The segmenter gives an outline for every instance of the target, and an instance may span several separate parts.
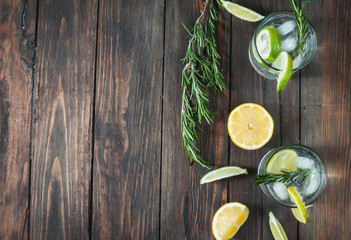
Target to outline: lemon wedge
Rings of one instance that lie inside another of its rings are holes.
[[[290,196],[291,201],[295,203],[297,207],[298,208],[292,208],[292,210],[293,214],[298,221],[303,223],[305,224],[309,222],[309,218],[307,212],[305,204],[303,203],[302,198],[295,188],[293,186],[289,186],[287,189]]]
[[[212,230],[214,237],[218,240],[224,240],[232,238],[237,232],[247,219],[249,214],[249,209],[244,204],[237,202],[231,202],[224,205],[218,209],[213,218],[212,225]]]

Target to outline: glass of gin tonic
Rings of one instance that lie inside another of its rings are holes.
[[[285,171],[295,171],[298,169],[310,169],[309,175],[304,179],[300,181],[283,183],[281,182],[277,182],[266,184],[259,184],[264,193],[281,204],[288,207],[297,207],[290,197],[287,189],[289,186],[293,186],[301,196],[303,201],[306,205],[309,204],[318,198],[325,189],[327,181],[327,176],[325,164],[319,156],[311,149],[302,145],[289,145],[276,148],[269,151],[262,159],[258,168],[258,174],[272,173],[276,173],[280,174],[282,170]]]
[[[317,38],[314,30],[308,21],[306,21],[307,31],[302,43],[299,40],[299,29],[296,23],[294,14],[292,12],[284,11],[280,11],[271,14],[264,18],[260,24],[256,29],[250,44],[248,53],[251,64],[256,71],[262,76],[268,79],[277,80],[278,76],[281,71],[279,64],[275,63],[279,53],[285,52],[290,56],[292,61],[289,78],[291,74],[303,68],[310,62],[316,51],[317,47]]]

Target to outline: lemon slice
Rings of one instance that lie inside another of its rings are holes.
[[[251,103],[245,103],[235,108],[230,114],[228,118],[228,132],[232,141],[239,147],[248,150],[253,150],[258,149],[265,145],[271,138],[273,134],[274,127],[274,123],[272,118],[268,112],[261,106],[257,104]]]
[[[268,63],[271,63],[275,61],[279,54],[281,49],[281,37],[277,29],[272,26],[267,26],[262,29],[258,34],[256,38],[256,44],[258,52],[262,59]]]
[[[291,209],[293,214],[298,221],[305,224],[308,223],[308,219],[306,222],[306,220],[303,215],[302,215],[300,210],[297,208],[293,208]],[[314,206],[315,205],[307,205],[306,208],[306,212],[307,210],[308,209]]]
[[[249,214],[249,209],[244,204],[237,202],[232,202],[224,205],[218,209],[213,218],[212,225],[212,230],[214,237],[218,240],[223,240],[232,238],[247,219]]]
[[[276,173],[282,173],[281,170],[289,171],[293,171],[296,170],[296,158],[298,155],[294,150],[286,149],[287,150],[282,150],[275,153],[269,162],[267,166],[267,172]]]
[[[243,174],[248,174],[247,169],[235,166],[227,166],[229,167],[224,167],[213,170],[209,172],[202,177],[200,181],[200,184],[202,184],[215,181],[221,179],[227,178]]]
[[[291,209],[294,216],[298,221],[302,223],[307,224],[309,220],[307,215],[307,221],[306,219],[301,213],[301,211],[297,208],[293,208]]]
[[[293,214],[297,220],[305,224],[309,222],[309,219],[305,205],[302,200],[302,198],[295,188],[293,186],[289,186],[287,189],[290,196],[291,201],[296,204],[297,208],[293,208],[292,210]]]
[[[288,82],[292,74],[293,64],[293,62],[291,57],[286,51],[282,51],[272,65],[273,67],[281,70],[278,76],[277,81],[278,81],[277,88],[277,93],[281,93]]]
[[[288,239],[286,234],[282,226],[278,220],[277,219],[272,212],[269,212],[269,223],[272,234],[275,240],[286,240]]]
[[[231,14],[240,19],[251,22],[257,22],[263,19],[265,17],[249,9],[235,3],[234,3],[227,1],[222,1],[224,8]]]

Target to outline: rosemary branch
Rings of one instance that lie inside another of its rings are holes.
[[[293,9],[297,26],[298,28],[298,50],[305,54],[304,46],[309,35],[307,22],[308,18],[308,15],[307,18],[304,14],[305,4],[310,2],[310,0],[302,0],[301,4],[301,8],[296,2],[296,0],[288,0],[287,5]]]
[[[281,171],[282,173],[281,174],[271,173],[259,174],[254,178],[250,180],[254,182],[254,185],[264,184],[265,185],[271,183],[278,182],[287,183],[291,183],[302,182],[308,177],[312,170],[310,169],[303,169],[299,168],[295,171]]]
[[[204,6],[204,9],[194,25],[192,31],[189,31],[183,23],[183,25],[188,33],[189,42],[186,54],[182,61],[184,67],[181,74],[182,82],[182,98],[181,121],[181,125],[184,151],[190,164],[194,162],[206,168],[211,168],[212,164],[202,159],[199,155],[199,150],[196,146],[196,142],[201,138],[201,125],[203,118],[209,124],[213,123],[211,117],[214,113],[210,111],[208,106],[209,101],[206,89],[209,88],[213,93],[225,90],[225,86],[223,82],[223,77],[219,67],[219,62],[220,56],[217,51],[216,47],[215,28],[215,24],[218,20],[217,11],[212,0],[207,0]],[[220,7],[221,5],[220,0],[215,0]]]

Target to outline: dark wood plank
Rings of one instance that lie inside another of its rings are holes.
[[[31,114],[32,84],[32,61],[34,57],[36,6],[36,1],[28,1],[30,2],[18,1],[4,0],[0,2],[0,160],[0,213],[1,217],[0,224],[0,239],[28,239],[29,187],[30,155],[30,136]]]
[[[326,189],[319,199],[315,202],[310,214],[311,218],[307,225],[300,225],[299,239],[350,239],[351,233],[351,208],[350,204],[351,194],[351,176],[350,172],[351,158],[351,145],[350,141],[351,131],[351,95],[350,71],[351,51],[350,44],[351,28],[351,6],[350,1],[317,1],[308,5],[311,13],[310,21],[314,27],[317,34],[318,48],[315,57],[307,67],[302,70],[301,84],[302,88],[301,137],[302,143],[315,149],[325,162],[328,174],[328,181]]]
[[[100,1],[99,12],[96,97],[93,184],[93,227],[92,238],[97,239],[159,239],[159,210],[161,146],[162,77],[163,67],[164,1],[133,1]]]
[[[292,144],[296,144],[300,143],[300,72],[296,72],[292,76],[284,90],[279,97],[279,114],[274,119],[276,126],[276,133],[280,140],[277,139],[273,140],[275,145],[274,147]],[[263,226],[262,224],[263,232],[263,239],[272,239],[272,235],[269,226],[268,215],[269,211],[272,211],[281,223],[289,239],[298,239],[298,224],[290,209],[281,205],[264,195],[263,198]],[[267,9],[266,14],[267,15],[276,11],[284,10],[291,11],[291,9],[282,1],[274,2],[270,1],[270,6],[263,6]],[[274,91],[273,95],[277,95]]]
[[[240,104],[250,102],[259,104],[266,108],[270,113],[274,119],[276,128],[272,139],[264,148],[253,151],[248,151],[237,147],[231,141],[230,146],[230,164],[247,168],[249,172],[248,176],[244,178],[234,178],[229,180],[229,202],[240,202],[246,205],[250,209],[249,218],[237,233],[234,239],[265,239],[262,234],[263,228],[262,224],[263,210],[270,210],[268,209],[263,209],[262,197],[263,193],[259,187],[253,185],[249,180],[256,175],[258,165],[261,158],[268,149],[276,145],[278,139],[277,130],[277,126],[276,117],[279,116],[279,107],[278,98],[274,93],[275,85],[272,81],[261,78],[255,71],[250,64],[248,56],[248,48],[257,24],[246,22],[236,18],[232,18],[232,52],[231,57],[232,61],[231,80],[231,94],[230,109],[233,109]],[[237,3],[259,12],[264,13],[257,1],[248,2],[240,1]]]
[[[200,178],[209,171],[196,165],[190,166],[182,153],[182,141],[180,125],[181,97],[181,79],[180,75],[182,67],[180,60],[184,57],[188,43],[186,39],[187,34],[181,23],[183,22],[187,27],[192,28],[203,7],[201,1],[185,1],[167,1],[166,8],[165,47],[164,99],[163,110],[162,170],[161,205],[161,239],[214,239],[211,232],[211,225],[213,216],[217,209],[227,201],[227,181],[225,180],[203,185],[199,184]],[[212,109],[219,114],[213,117],[214,123],[210,126],[203,124],[203,138],[199,144],[201,156],[214,163],[216,168],[228,165],[228,143],[226,126],[227,120],[229,89],[225,92],[214,95],[209,94]],[[223,11],[220,15],[220,23],[218,27],[218,44],[222,58],[221,64],[223,68],[224,82],[228,87],[229,80],[230,30],[230,16]]]
[[[37,69],[35,85],[35,95],[33,137],[33,156],[31,184],[30,239],[89,239],[89,190],[91,167],[92,139],[92,113],[94,86],[94,68],[97,1],[91,1],[39,1],[39,8],[37,55]]]
[[[247,205],[250,210],[249,218],[238,232],[235,238],[240,239],[271,239],[273,238],[269,228],[268,219],[268,212],[272,211],[284,227],[289,239],[296,239],[297,235],[297,222],[291,214],[289,209],[282,206],[262,193],[259,187],[253,185],[249,180],[256,175],[259,162],[266,152],[275,147],[292,143],[298,143],[299,133],[299,75],[295,74],[280,97],[276,92],[276,81],[267,80],[259,76],[250,64],[248,56],[248,47],[258,23],[245,22],[237,18],[233,18],[232,25],[232,46],[231,109],[243,103],[250,102],[259,104],[266,108],[273,118],[275,127],[273,137],[263,148],[253,151],[249,151],[241,149],[231,143],[230,161],[232,165],[237,165],[249,168],[249,174],[248,178],[235,178],[230,180],[229,184],[229,201],[238,201]],[[276,11],[281,10],[286,8],[282,3],[274,1],[238,1],[237,3],[250,8],[266,16]]]
[[[281,140],[275,139],[274,143],[274,147],[300,143],[300,97],[300,91],[299,87],[300,83],[300,73],[296,72],[292,76],[284,90],[280,95],[279,107],[280,107],[279,113],[274,120],[279,123],[276,128],[280,127],[280,129],[276,129],[277,137],[279,136]],[[263,208],[263,235],[263,239],[273,239],[269,226],[269,220],[268,216],[269,210],[273,212],[282,225],[289,239],[298,239],[298,222],[293,215],[290,208],[281,205],[275,201],[264,195],[263,200],[264,207]]]

